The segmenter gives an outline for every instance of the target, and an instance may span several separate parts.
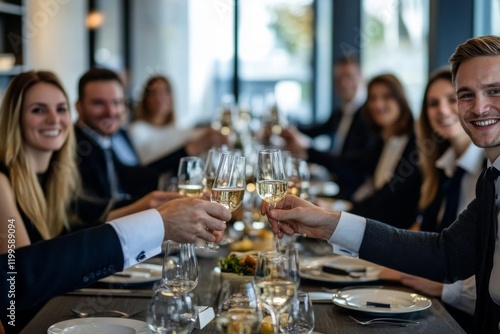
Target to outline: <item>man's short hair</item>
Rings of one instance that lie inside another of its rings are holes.
[[[458,69],[462,63],[470,59],[481,56],[495,56],[500,55],[500,36],[486,35],[488,36],[483,36],[469,39],[464,43],[459,45],[451,56],[449,60],[451,64],[452,79],[454,83],[455,82]]]
[[[98,68],[94,67],[85,73],[83,75],[79,80],[78,87],[78,100],[82,100],[84,93],[84,89],[87,84],[91,82],[98,81],[115,81],[119,83],[122,88],[124,88],[123,83],[120,78],[115,72],[108,69],[102,68]]]

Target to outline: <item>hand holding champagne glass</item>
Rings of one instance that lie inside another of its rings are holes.
[[[178,189],[180,194],[184,196],[193,197],[197,197],[203,195],[203,185],[204,165],[203,160],[198,157],[191,156],[181,158],[179,165],[178,174]]]
[[[232,212],[234,211],[242,204],[244,195],[246,179],[246,173],[245,157],[224,153],[221,157],[211,192],[211,201],[220,204]],[[210,251],[219,248],[213,243],[207,243],[205,250]]]
[[[276,149],[266,149],[259,152],[257,173],[256,177],[257,185],[257,191],[260,197],[269,204],[269,210],[274,209],[277,203],[284,198],[287,192],[287,178],[285,173],[280,150]],[[275,236],[277,252],[280,250],[280,243],[279,238]]]

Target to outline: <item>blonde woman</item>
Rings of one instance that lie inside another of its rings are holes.
[[[0,253],[6,253],[13,240],[9,235],[15,230],[15,248],[23,247],[35,242],[53,238],[63,233],[67,228],[67,211],[70,200],[78,188],[79,179],[75,161],[74,137],[67,96],[59,80],[53,73],[44,71],[32,71],[19,74],[13,78],[4,96],[0,111],[0,204]]]

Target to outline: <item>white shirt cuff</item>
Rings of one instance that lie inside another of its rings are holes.
[[[475,276],[474,276],[463,281],[457,281],[451,284],[444,284],[441,296],[441,299],[446,303],[453,306],[458,309],[463,311],[471,315],[474,315],[476,298],[476,291]]]
[[[366,218],[362,217],[346,212],[342,212],[337,226],[334,232],[328,241],[333,247],[333,252],[339,254],[354,257],[359,257],[359,250],[364,234],[366,226]]]
[[[160,253],[162,242],[164,238],[164,228],[162,218],[157,210],[151,209],[116,219],[108,223],[115,229],[121,244],[124,258],[124,268],[132,266]]]

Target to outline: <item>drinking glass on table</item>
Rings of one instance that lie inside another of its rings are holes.
[[[156,290],[147,310],[147,315],[148,333],[163,334],[170,333],[187,334],[191,332],[195,325],[198,314],[197,309],[193,301],[192,293],[188,293],[181,295],[176,295],[166,289],[160,288]]]
[[[169,240],[167,243],[163,265],[162,275],[163,279],[161,287],[171,292],[175,295],[181,295],[194,290],[198,283],[199,271],[198,263],[195,251],[194,244],[188,243],[179,243]]]
[[[246,177],[245,171],[246,173],[245,157],[238,156],[233,154],[227,154],[225,153],[221,156],[211,191],[211,201],[220,204],[230,211],[233,212],[242,204],[244,196]],[[219,247],[213,243],[207,243],[204,249],[209,252],[214,251]]]
[[[177,177],[179,193],[184,196],[193,197],[201,196],[203,192],[204,162],[201,158],[193,156],[188,156],[180,159]]]
[[[252,334],[256,334],[260,332],[260,326],[262,319],[262,315],[258,303],[258,298],[254,287],[252,283],[244,283],[236,281],[224,281],[221,290],[216,321],[217,332],[229,334],[245,333]]]
[[[288,250],[282,254],[278,251],[260,252],[258,254],[253,283],[262,306],[270,313],[275,334],[279,333],[279,315],[285,310],[287,306],[291,304],[295,298],[299,282],[296,275],[298,268],[295,263],[288,255]]]
[[[310,299],[308,293],[304,292],[298,292],[294,301],[288,306],[280,317],[279,327],[281,332],[287,334],[308,334],[313,331],[315,323],[315,317],[313,307]]]
[[[275,209],[276,203],[277,203],[284,198],[287,192],[287,178],[285,173],[280,150],[276,149],[266,149],[259,152],[257,172],[256,178],[257,184],[257,191],[261,199],[269,203],[269,210]],[[280,239],[275,235],[276,250],[280,250]]]

